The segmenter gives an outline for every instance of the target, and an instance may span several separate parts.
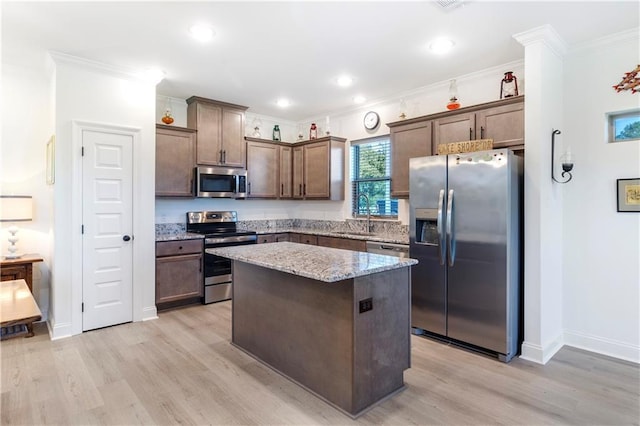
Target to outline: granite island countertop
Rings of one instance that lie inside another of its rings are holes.
[[[419,263],[414,259],[397,257],[310,245],[286,242],[271,243],[206,249],[207,253],[264,267],[320,281],[331,283],[385,271],[407,267]]]

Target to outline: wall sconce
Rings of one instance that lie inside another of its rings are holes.
[[[556,130],[552,130],[551,141],[552,148],[551,157],[551,172],[552,180],[558,183],[562,183],[563,184],[568,182],[573,178],[571,173],[573,166],[570,149],[567,150],[563,157],[562,167],[563,171],[561,175],[562,178],[565,178],[565,175],[569,175],[567,179],[563,181],[556,179],[554,173],[555,144],[555,135],[562,134],[560,130],[554,129]]]
[[[32,196],[21,196],[17,195],[7,196],[2,195],[0,198],[0,222],[15,222],[32,221]],[[10,234],[8,240],[10,244],[8,248],[8,254],[4,257],[7,259],[16,259],[21,257],[22,254],[16,254],[17,248],[16,243],[19,239],[16,235],[18,231],[18,227],[14,224],[9,227],[8,230]]]

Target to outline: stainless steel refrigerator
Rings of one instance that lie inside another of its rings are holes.
[[[521,228],[522,160],[507,149],[415,158],[410,159],[410,257],[420,260],[412,269],[412,327],[415,334],[430,334],[498,356],[503,361],[507,362],[517,353],[520,340],[520,314],[522,251]]]

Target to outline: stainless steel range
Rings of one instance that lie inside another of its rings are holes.
[[[203,211],[199,212],[187,212],[186,231],[205,235],[204,248],[211,248],[251,244],[257,244],[257,234],[252,231],[237,231],[237,213],[233,211]],[[204,296],[203,303],[207,304],[232,299],[232,275],[231,260],[221,257],[209,254],[205,252],[204,257]]]

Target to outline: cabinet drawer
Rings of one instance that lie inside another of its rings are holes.
[[[188,240],[166,241],[156,243],[156,256],[158,257],[184,254],[191,253],[201,253],[203,250],[203,239],[195,239],[193,240]]]
[[[262,235],[259,235],[257,239],[257,243],[271,243],[276,241],[275,236],[274,234],[266,234]]]

